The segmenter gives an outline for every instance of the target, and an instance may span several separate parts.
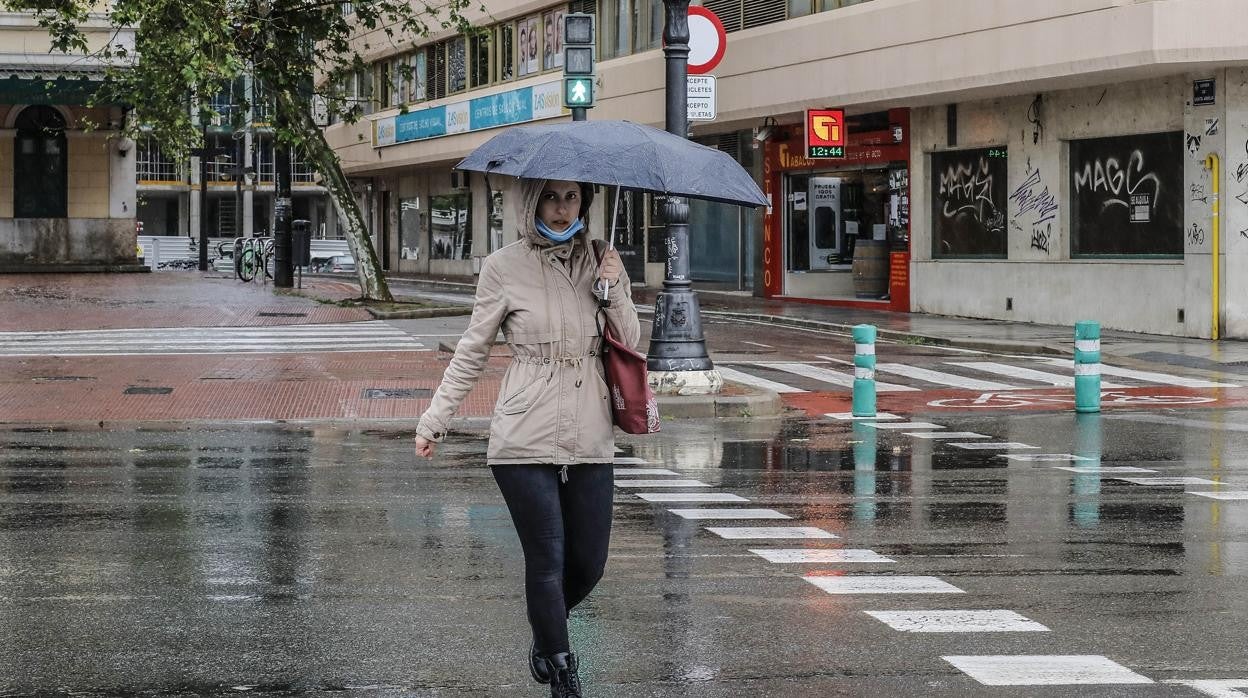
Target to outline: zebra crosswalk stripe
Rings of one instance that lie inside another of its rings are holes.
[[[1161,373],[1142,371],[1111,366],[1103,363],[1100,366],[1101,374],[1110,375],[1142,381],[1148,383],[1193,388],[1218,388],[1223,387],[1232,388],[1240,386],[1234,384],[1210,381]],[[1066,368],[1073,368],[1073,359],[1047,358],[1045,362]]]
[[[952,365],[979,371],[1042,383],[1058,387],[1074,387],[1074,375],[1061,375],[1013,365],[994,362],[945,362]],[[1102,388],[1122,388],[1127,386],[1102,381]]]
[[[931,383],[981,391],[999,391],[1012,390],[1016,387],[997,382],[965,377],[959,375],[918,367],[894,363],[882,363],[877,366],[877,372],[894,374]]]
[[[720,365],[715,368],[723,378],[746,385],[771,390],[777,393],[804,393],[808,391],[770,380]]]
[[[851,374],[838,372],[825,368],[808,364],[795,362],[754,362],[754,366],[779,370],[819,381],[845,387],[852,387],[854,378]],[[876,390],[882,392],[902,392],[917,391],[917,388],[884,382],[876,380]]]
[[[235,353],[347,352],[352,351],[428,351],[425,345],[401,330],[379,321],[326,325],[288,325],[264,327],[217,327],[157,328],[0,333],[0,356],[170,355],[180,354]]]

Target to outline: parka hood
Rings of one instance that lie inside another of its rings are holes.
[[[520,180],[520,196],[517,200],[516,217],[521,239],[527,240],[532,246],[540,248],[552,248],[566,245],[570,248],[574,247],[578,242],[586,240],[588,236],[588,219],[584,229],[567,242],[563,243],[557,243],[541,235],[537,230],[535,224],[536,210],[543,190],[548,180],[544,179],[525,179]],[[581,211],[583,219],[585,211]]]

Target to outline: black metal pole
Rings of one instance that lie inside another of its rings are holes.
[[[242,139],[236,139],[235,144],[236,145],[234,175],[236,188],[235,193],[235,237],[241,237],[243,226],[243,192],[242,188],[245,171],[245,135]]]
[[[572,121],[586,121],[588,109],[581,107],[574,107],[571,109],[572,115]]]
[[[198,268],[200,272],[208,270],[208,247],[209,225],[207,209],[207,164],[209,147],[207,125],[203,129],[203,152],[200,156],[200,203],[199,220],[200,224],[198,258]]]
[[[666,200],[665,209],[667,261],[663,288],[656,296],[654,323],[648,357],[648,367],[651,372],[682,371],[708,371],[714,368],[707,352],[701,326],[699,303],[689,278],[688,203],[686,198],[669,196]],[[689,48],[688,8],[690,0],[664,0],[666,18],[663,36],[666,65],[666,130],[683,138],[687,136],[687,71]]]
[[[291,185],[292,171],[291,152],[289,146],[279,140],[276,144],[275,163],[277,182],[277,191],[275,211],[274,252],[274,286],[280,288],[290,288],[294,286],[292,256],[293,219]]]

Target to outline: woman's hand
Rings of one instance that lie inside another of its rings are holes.
[[[608,248],[603,254],[599,269],[599,278],[606,280],[613,285],[620,279],[623,269],[622,261],[616,249],[612,248]]]
[[[416,436],[414,440],[415,444],[415,451],[418,456],[421,456],[427,459],[431,459],[434,453],[435,447],[434,443],[420,436]]]

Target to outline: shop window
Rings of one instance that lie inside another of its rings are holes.
[[[499,26],[497,47],[498,49],[497,60],[499,79],[503,81],[512,80],[515,76],[515,23],[507,23]]]
[[[543,70],[549,70],[563,67],[563,60],[562,39],[565,10],[560,9],[553,11],[547,12],[542,15],[543,39]]]
[[[405,260],[419,260],[422,245],[421,234],[421,220],[419,198],[403,198],[399,200],[399,237],[400,259]]]
[[[462,37],[457,37],[449,40],[447,50],[447,93],[455,93],[463,91],[466,87],[467,74],[466,55],[466,40]]]
[[[503,247],[503,238],[504,194],[500,191],[491,191],[490,196],[489,237],[489,253]]]
[[[1160,256],[1181,257],[1184,249],[1183,200],[1184,188],[1183,135],[1180,131],[1070,141],[1071,209],[1072,256]],[[1195,225],[1189,233],[1196,244],[1204,240],[1204,231]]]
[[[540,18],[537,14],[518,21],[518,49],[519,49],[517,74],[522,77],[537,73],[540,69],[539,55],[540,31]]]
[[[66,122],[60,113],[50,106],[38,105],[25,108],[17,118],[14,157],[14,218],[67,218],[67,141],[65,133]]]
[[[430,197],[431,259],[463,260],[471,258],[472,246],[472,239],[470,209],[470,195],[467,192]]]
[[[932,209],[931,218],[934,257],[981,257],[1004,258],[1007,251],[1006,223],[1007,199],[1007,152],[1005,146],[967,150],[940,152],[931,154]]]

